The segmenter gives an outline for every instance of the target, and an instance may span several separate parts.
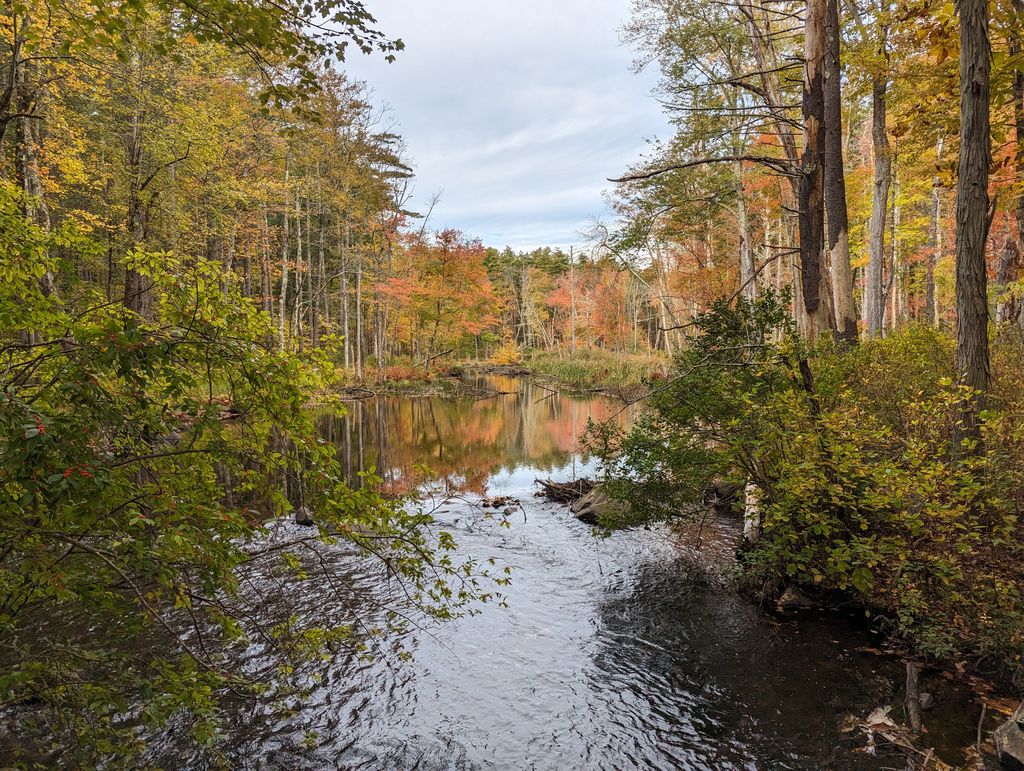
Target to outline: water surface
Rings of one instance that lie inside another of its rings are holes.
[[[696,566],[691,542],[668,528],[640,529],[600,538],[561,507],[536,497],[535,477],[565,480],[592,472],[592,462],[577,450],[588,419],[627,422],[636,410],[606,397],[557,394],[538,384],[507,378],[487,378],[478,383],[497,392],[480,399],[380,398],[354,403],[346,416],[322,415],[322,433],[334,443],[351,475],[373,467],[395,488],[408,489],[420,483],[424,466],[443,478],[452,497],[435,500],[438,525],[454,532],[464,554],[512,565],[514,573],[505,608],[489,605],[478,615],[409,632],[403,643],[411,659],[402,662],[389,649],[377,650],[372,660],[350,652],[339,653],[313,694],[287,720],[250,713],[234,724],[228,746],[240,765],[297,768],[533,768],[542,769],[698,768],[719,769],[876,768],[894,763],[855,750],[865,745],[863,734],[841,730],[852,717],[862,718],[876,707],[901,701],[902,664],[870,651],[875,642],[856,621],[832,615],[806,617],[799,623],[769,617]],[[347,598],[306,588],[305,612],[341,616],[355,612],[371,625],[389,588],[379,571],[355,556],[339,555],[336,567],[348,585]],[[967,694],[934,685],[939,703],[926,717],[929,738],[952,763],[973,739],[978,709]],[[516,497],[507,530],[479,506],[482,496]],[[727,553],[737,525],[721,522],[711,536],[715,553]],[[245,653],[246,667],[258,670],[260,650]],[[171,753],[164,757],[187,765],[189,758]]]

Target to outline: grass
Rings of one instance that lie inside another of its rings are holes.
[[[596,349],[579,350],[573,355],[550,352],[532,352],[521,362],[500,362],[525,367],[537,375],[551,377],[567,388],[583,390],[590,389],[626,389],[638,387],[647,381],[665,378],[671,361],[665,355],[619,353]],[[457,392],[458,388],[449,375],[453,370],[472,369],[482,362],[465,361],[437,366],[430,373],[408,362],[390,365],[381,373],[371,366],[364,368],[362,381],[346,378],[346,386],[355,388],[362,387],[378,392],[416,394]]]
[[[664,377],[670,361],[663,355],[615,353],[597,349],[579,351],[571,356],[548,352],[538,352],[531,355],[526,362],[527,366],[536,373],[553,377],[566,386],[574,388],[621,388],[641,385],[645,380],[656,380]]]

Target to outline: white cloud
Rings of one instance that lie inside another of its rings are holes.
[[[406,140],[417,174],[414,206],[424,210],[432,194],[444,190],[430,225],[457,227],[491,245],[524,248],[543,245],[564,246],[579,241],[579,234],[593,218],[608,214],[600,192],[609,186],[605,179],[620,173],[645,150],[645,138],[665,132],[667,123],[650,95],[652,76],[631,73],[632,52],[618,43],[618,32],[628,13],[628,0],[378,0],[369,4],[385,34],[402,38],[407,46],[394,63],[354,54],[345,67],[351,76],[368,82],[379,99],[386,103]]]

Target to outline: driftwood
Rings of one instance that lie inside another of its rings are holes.
[[[921,736],[923,729],[921,714],[922,706],[919,687],[920,667],[917,663],[908,661],[906,665],[906,712],[911,733],[915,736]]]
[[[495,498],[484,497],[481,502],[481,505],[485,508],[504,508],[520,504],[519,500],[511,496],[500,496]]]
[[[542,495],[553,501],[564,504],[571,504],[591,492],[595,485],[590,479],[582,478],[568,483],[557,483],[550,480],[535,480],[542,488]]]
[[[471,385],[460,379],[454,378],[457,385],[457,394],[473,398],[476,402],[501,396],[509,395],[514,392],[500,390],[485,386]]]

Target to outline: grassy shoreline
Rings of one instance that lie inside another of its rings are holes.
[[[579,390],[615,390],[640,387],[646,382],[665,378],[670,362],[667,357],[652,355],[613,353],[600,350],[584,350],[572,355],[561,355],[554,353],[534,353],[526,359],[526,364],[535,375],[545,375],[551,377],[567,388]]]
[[[375,395],[440,396],[457,396],[468,391],[462,380],[463,375],[471,373],[543,378],[553,381],[564,390],[612,393],[617,395],[638,390],[646,383],[664,379],[671,361],[663,356],[612,353],[599,350],[585,350],[572,355],[536,351],[519,362],[501,364],[485,361],[463,361],[445,368],[427,372],[421,368],[406,366],[392,366],[381,373],[371,370],[360,380],[344,382],[339,391],[355,398]]]

